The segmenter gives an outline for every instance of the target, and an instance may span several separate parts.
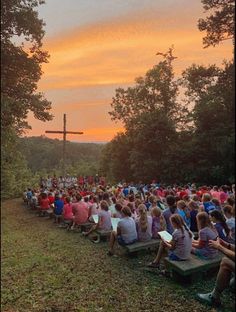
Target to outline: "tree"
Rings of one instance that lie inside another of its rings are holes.
[[[48,61],[48,53],[42,50],[42,39],[44,35],[43,26],[43,21],[38,18],[38,13],[34,10],[38,5],[44,3],[44,1],[38,0],[24,0],[2,0],[1,3],[1,93],[2,107],[1,111],[2,131],[7,126],[11,125],[19,133],[29,126],[26,120],[28,112],[33,111],[35,118],[45,121],[53,118],[49,112],[51,105],[44,97],[42,93],[37,92],[37,85],[42,73],[41,64]]]
[[[235,25],[234,27],[235,21],[235,0],[202,0],[203,7],[206,13],[212,11],[213,13],[209,16],[204,19],[199,19],[198,23],[198,27],[200,31],[206,31],[206,35],[203,39],[203,44],[205,48],[211,46],[215,46],[224,40],[233,39],[234,37]]]
[[[52,116],[49,111],[51,107],[51,103],[45,99],[44,95],[37,91],[37,85],[42,73],[41,65],[48,61],[48,53],[42,50],[42,39],[44,35],[43,26],[43,21],[38,18],[38,14],[35,8],[45,2],[40,0],[2,0],[1,3],[1,128],[2,150],[1,161],[2,159],[2,173],[1,177],[2,185],[2,198],[15,195],[16,197],[22,190],[23,185],[27,180],[27,185],[32,183],[32,177],[27,167],[25,159],[17,150],[18,135],[22,133],[26,128],[30,128],[27,122],[27,115],[31,111],[37,119],[44,121],[52,119]]]
[[[183,83],[187,90],[185,94],[189,101],[195,104],[192,112],[192,116],[194,124],[194,128],[192,135],[193,144],[191,148],[194,154],[199,156],[195,159],[195,163],[197,170],[197,179],[199,180],[204,177],[204,181],[210,183],[214,182],[217,183],[233,182],[235,174],[234,159],[235,155],[234,151],[235,141],[235,131],[234,127],[235,123],[234,86],[234,66],[232,62],[225,62],[223,70],[215,66],[204,67],[206,66],[193,65],[183,72]]]
[[[171,161],[174,156],[174,151],[178,138],[177,130],[183,127],[182,123],[186,115],[187,110],[177,101],[178,91],[178,82],[174,76],[173,67],[172,63],[175,58],[173,55],[173,48],[171,48],[165,53],[157,53],[164,58],[142,77],[137,78],[135,86],[125,90],[121,88],[117,89],[111,105],[113,110],[110,113],[113,120],[119,120],[123,122],[126,130],[122,137],[115,138],[105,151],[107,154],[106,161],[110,153],[110,158],[109,165],[105,166],[110,175],[116,178],[123,172],[125,177],[129,171],[130,177],[137,181],[141,180],[147,182],[158,177],[158,178],[167,180],[178,176],[178,172]],[[125,150],[125,160],[124,154],[118,152]],[[112,160],[115,156],[115,161]]]

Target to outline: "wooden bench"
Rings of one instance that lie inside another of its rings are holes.
[[[214,270],[218,268],[220,264],[221,260],[223,256],[222,254],[219,254],[216,258],[207,260],[201,259],[195,255],[191,255],[191,259],[184,261],[175,261],[171,260],[167,257],[164,259],[165,265],[168,271],[170,271],[173,277],[178,280],[181,278],[191,282],[198,279],[202,278],[203,275],[211,270]]]
[[[95,243],[99,243],[102,240],[108,240],[110,237],[110,235],[112,231],[96,230],[95,231],[91,233],[92,238],[90,240]],[[96,239],[94,239],[94,236],[96,236]]]
[[[160,241],[159,239],[151,239],[151,240],[144,242],[138,242],[128,245],[124,246],[125,249],[129,254],[143,250],[147,250],[156,249],[159,247]]]

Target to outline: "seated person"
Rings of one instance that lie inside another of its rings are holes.
[[[200,211],[204,211],[208,213],[209,215],[210,211],[217,209],[216,208],[215,204],[211,201],[211,195],[208,193],[204,193],[202,196],[202,205],[200,207]]]
[[[55,223],[60,223],[60,221],[62,217],[63,209],[64,205],[64,201],[60,198],[58,194],[55,196],[54,209],[54,213]]]
[[[155,207],[151,209],[152,223],[152,238],[156,239],[160,238],[158,234],[159,231],[164,231],[166,229],[166,225],[164,217],[163,217],[161,209],[157,207]]]
[[[66,196],[64,200],[62,199],[64,201],[63,212],[62,210],[63,221],[64,221],[69,224],[68,229],[69,229],[73,222],[74,216],[72,211],[72,207],[71,200],[69,196]]]
[[[72,229],[77,225],[79,225],[87,222],[88,220],[88,212],[89,210],[88,205],[86,202],[82,201],[82,196],[79,194],[77,194],[76,197],[76,202],[72,204],[72,209],[74,217],[73,224],[71,228]]]
[[[140,204],[138,208],[138,217],[136,220],[136,228],[138,236],[138,240],[143,242],[151,240],[152,236],[152,217],[147,215],[147,209],[145,205],[144,204]]]
[[[226,223],[228,227],[230,230],[230,242],[234,244],[235,242],[235,205],[233,205],[233,207],[229,205],[225,205],[223,208],[223,212],[226,219]]]
[[[114,245],[116,241],[122,246],[128,245],[132,244],[137,241],[137,236],[136,225],[134,220],[131,216],[131,211],[129,207],[126,206],[122,208],[122,213],[123,217],[122,218],[118,223],[117,228],[117,232],[113,231],[111,234],[110,239],[110,248],[108,252],[108,255],[112,256],[114,253]]]
[[[208,305],[217,307],[221,306],[221,302],[220,298],[222,293],[230,284],[234,282],[234,276],[231,280],[232,274],[235,274],[235,245],[225,242],[219,238],[215,241],[210,239],[209,243],[210,247],[220,251],[226,256],[221,261],[220,268],[216,280],[215,286],[212,292],[204,294],[197,294],[196,298],[201,302],[205,303]]]
[[[218,236],[218,234],[216,230],[210,220],[208,213],[204,212],[199,212],[197,215],[197,224],[199,232],[198,233],[198,240],[193,240],[192,247],[193,245],[192,252],[192,253],[204,259],[210,259],[216,257],[218,254],[217,250],[213,248],[209,245],[209,241],[212,240],[216,240]]]
[[[42,193],[40,197],[40,200],[39,205],[40,203],[39,211],[39,215],[42,216],[46,213],[45,212],[49,210],[50,208],[50,203],[48,197],[46,193]]]
[[[229,242],[230,230],[227,225],[225,219],[223,215],[220,211],[216,210],[214,210],[210,212],[210,218],[214,226],[218,233],[219,238],[220,238],[225,241]]]
[[[172,234],[172,241],[168,242],[162,239],[159,247],[157,255],[153,262],[147,266],[160,269],[160,262],[162,257],[166,250],[169,250],[169,259],[176,261],[181,261],[189,259],[191,253],[192,243],[192,237],[193,237],[192,233],[189,229],[184,222],[182,218],[179,214],[173,214],[170,218],[171,224],[174,230]],[[166,271],[162,271],[162,273],[166,274]]]
[[[81,233],[85,236],[87,236],[93,232],[93,231],[98,230],[108,231],[112,230],[111,215],[110,217],[109,209],[107,201],[103,200],[102,200],[100,204],[100,207],[101,209],[98,214],[98,223],[92,226],[90,230],[87,232],[83,232]]]

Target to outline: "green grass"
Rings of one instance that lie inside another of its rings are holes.
[[[122,250],[118,249],[119,257],[111,258],[106,255],[107,243],[93,244],[78,233],[68,232],[55,226],[51,220],[37,217],[22,204],[21,199],[3,202],[2,207],[2,293],[1,299],[2,311],[7,312],[39,312],[107,311],[168,311],[172,312],[183,311],[199,312],[204,311],[215,311],[195,301],[194,297],[197,291],[206,292],[211,290],[214,284],[215,277],[188,286],[180,285],[164,277],[145,271],[145,264],[153,260],[155,254],[147,254],[143,253],[131,258],[122,254]],[[233,295],[227,290],[223,298],[225,311],[233,311]]]

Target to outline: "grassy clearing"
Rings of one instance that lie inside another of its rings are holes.
[[[214,279],[205,280],[193,285],[185,287],[175,283],[168,279],[145,271],[145,264],[153,259],[154,254],[150,255],[141,254],[137,257],[129,258],[123,255],[116,258],[111,258],[106,255],[107,247],[106,243],[95,245],[77,233],[72,233],[55,227],[51,220],[40,218],[23,206],[21,199],[3,202],[2,207],[2,312],[21,312],[42,311],[46,312],[103,311],[169,311],[173,312],[182,311],[200,312],[207,311],[216,311],[199,304],[194,298],[197,291],[210,291],[214,284]],[[233,311],[233,295],[227,290],[224,295],[225,311]]]

